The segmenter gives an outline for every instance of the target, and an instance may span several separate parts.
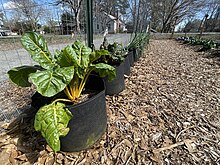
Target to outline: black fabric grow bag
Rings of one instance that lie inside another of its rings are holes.
[[[126,58],[124,60],[124,74],[128,76],[130,75],[130,65],[129,58],[127,55]]]
[[[118,66],[114,66],[116,70],[116,78],[114,80],[110,81],[108,81],[107,77],[104,78],[105,86],[106,89],[105,90],[106,95],[112,95],[117,94],[124,90],[125,86],[124,79],[124,62],[123,62]]]
[[[140,58],[142,55],[142,49],[140,48],[137,49],[138,57]]]
[[[133,51],[134,56],[134,60],[135,62],[139,60],[139,59],[142,55],[141,49],[139,48],[134,48]]]
[[[133,50],[129,50],[128,54],[130,66],[134,66],[134,59]]]
[[[60,137],[61,143],[61,150],[64,151],[74,152],[75,151],[80,151],[89,147],[92,145],[102,136],[106,129],[107,123],[107,115],[106,111],[105,92],[104,83],[103,81],[100,77],[96,76],[92,75],[94,76],[90,76],[87,82],[85,87],[90,90],[96,90],[98,93],[93,96],[87,100],[83,102],[73,105],[68,105],[66,106],[71,112],[73,116],[68,125],[70,129],[69,133],[64,137]],[[44,99],[39,101],[39,93],[36,101],[36,97],[37,93],[33,98],[32,105],[37,108],[35,105],[39,103],[47,102],[48,103],[50,102],[51,98],[40,97]]]
[[[133,49],[134,62],[138,61],[139,58],[138,53],[136,48]]]

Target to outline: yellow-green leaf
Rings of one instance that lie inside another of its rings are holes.
[[[68,134],[69,130],[69,128],[67,128],[68,124],[72,117],[72,115],[70,111],[66,108],[65,109],[65,104],[59,103],[53,103],[44,106],[39,109],[35,117],[34,126],[34,127],[36,131],[40,131],[42,135],[46,140],[49,146],[56,152],[60,150],[60,139],[58,139],[62,136],[66,136]]]
[[[70,66],[72,67],[67,67],[59,68],[52,70],[36,71],[38,72],[30,74],[30,78],[33,84],[37,87],[37,91],[42,95],[48,97],[54,96],[55,95],[60,92],[69,84],[73,77],[74,73],[74,66]]]
[[[32,59],[40,64],[40,66],[44,68],[45,69],[51,69],[53,68],[55,64],[53,62],[52,57],[50,53],[48,48],[47,43],[43,37],[37,33],[33,32],[28,32],[24,34],[21,39],[21,42],[23,46],[30,54]]]

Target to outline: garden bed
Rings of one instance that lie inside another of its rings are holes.
[[[33,130],[33,123],[31,109],[22,115],[9,126],[9,134],[2,133],[0,137],[0,144],[1,148],[0,157],[1,162],[16,164],[20,163],[33,164],[34,162],[51,164],[55,161],[59,164],[147,164],[152,164],[152,162],[168,164],[216,164],[220,163],[220,78],[220,62],[214,58],[210,58],[208,53],[200,52],[196,52],[191,48],[171,40],[151,40],[148,50],[145,50],[144,55],[135,65],[132,69],[130,77],[125,80],[125,90],[116,96],[107,96],[108,129],[100,141],[95,144],[92,148],[85,151],[74,153],[59,152],[55,156],[52,151],[45,143],[41,136]],[[5,94],[1,96],[1,101],[9,99],[16,89],[21,91],[22,96],[26,93],[31,94],[30,90],[22,91],[22,89],[13,88],[2,88],[6,84],[2,84],[1,90]],[[7,112],[13,111],[16,107],[10,107]],[[17,95],[24,100],[28,100],[28,98]],[[2,126],[8,128],[7,123]]]

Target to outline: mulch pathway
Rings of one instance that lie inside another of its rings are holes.
[[[22,115],[10,125],[6,123],[1,127],[8,129],[8,134],[2,133],[0,137],[0,162],[7,164],[52,164],[56,162],[58,164],[122,164],[220,164],[220,65],[219,61],[209,55],[209,53],[197,52],[190,47],[171,40],[151,40],[148,49],[146,49],[143,56],[135,65],[129,78],[125,80],[126,85],[126,89],[117,96],[107,96],[108,129],[101,139],[91,148],[84,151],[73,153],[69,153],[61,152],[54,154],[39,134],[34,131],[32,126],[33,120],[28,113]],[[31,93],[27,89],[26,93]]]

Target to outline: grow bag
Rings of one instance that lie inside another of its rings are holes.
[[[124,60],[124,74],[128,76],[130,75],[130,64],[128,54]]]
[[[138,48],[137,51],[139,58],[142,56],[143,52],[141,48]]]
[[[136,48],[133,49],[134,62],[138,61],[139,57],[139,56],[138,52]]]
[[[106,89],[105,90],[106,95],[112,95],[117,94],[124,90],[125,86],[124,79],[124,63],[123,61],[120,65],[116,66],[115,65],[116,73],[116,78],[114,80],[110,81],[109,82],[107,77],[104,78],[104,80]]]
[[[130,66],[134,66],[134,59],[133,50],[129,50],[128,54]]]
[[[87,100],[83,102],[73,105],[67,105],[66,107],[69,109],[73,116],[68,125],[70,129],[69,133],[64,137],[60,137],[61,143],[61,150],[64,151],[72,152],[76,151],[80,151],[89,147],[92,145],[102,136],[106,129],[107,123],[106,103],[105,100],[105,92],[104,83],[102,79],[97,76],[92,75],[94,76],[90,76],[85,87],[87,89],[94,91],[94,90],[99,92]],[[37,93],[33,98],[32,105],[34,106],[38,103],[49,102],[47,97],[47,99],[46,99],[41,96],[44,100],[36,100],[35,101]],[[50,98],[49,98],[50,101],[52,99]]]
[[[138,61],[141,56],[142,56],[142,52],[140,48],[135,48],[133,49],[134,55],[134,60],[135,62]]]

